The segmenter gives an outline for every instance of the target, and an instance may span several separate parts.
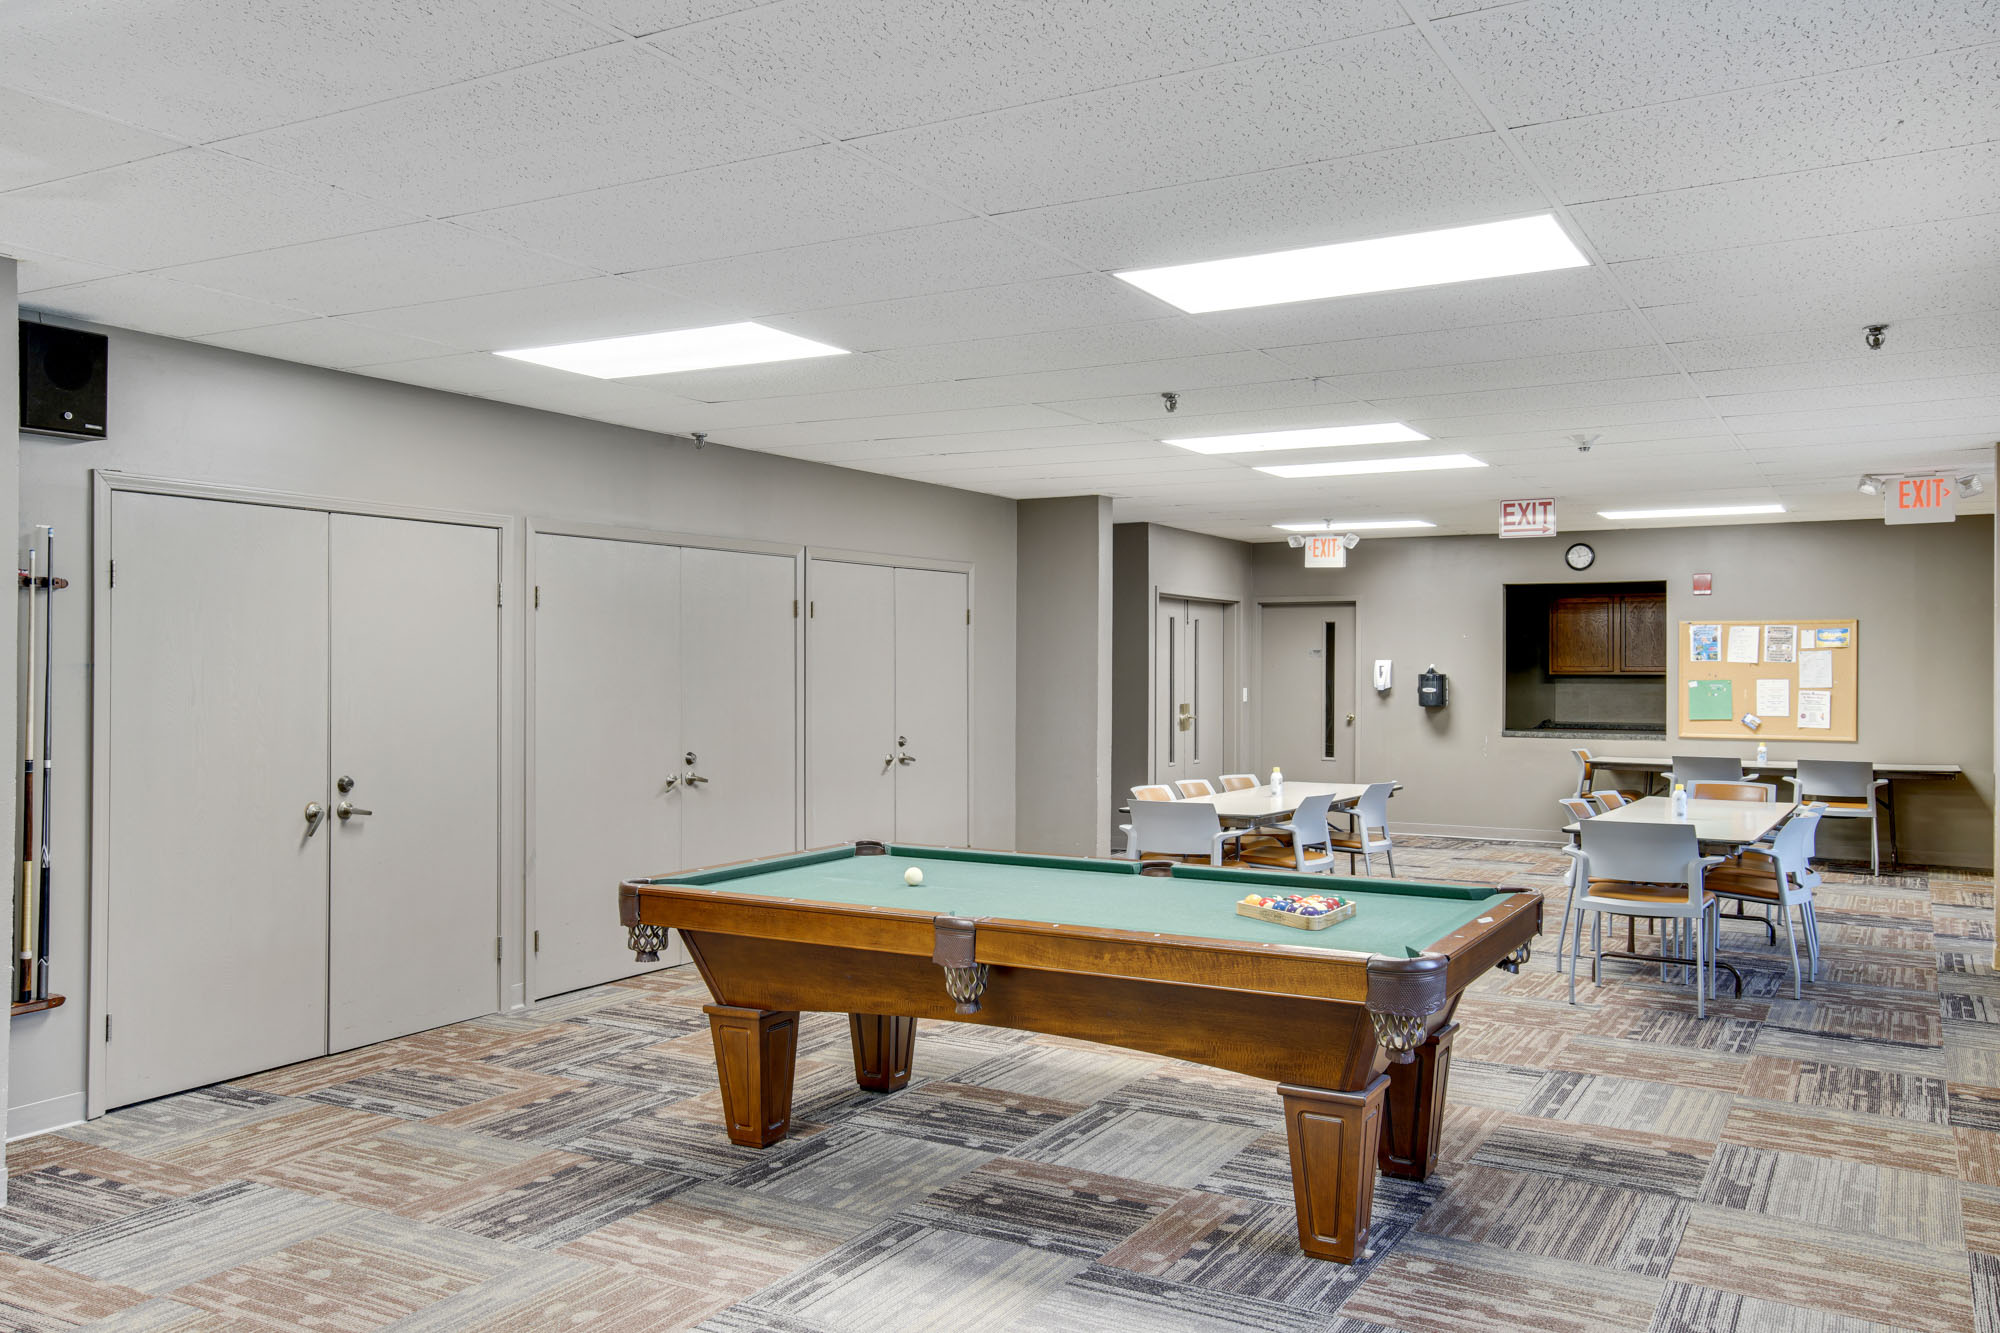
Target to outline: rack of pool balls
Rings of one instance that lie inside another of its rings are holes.
[[[1336,896],[1317,894],[1290,894],[1275,897],[1249,894],[1237,903],[1236,910],[1239,915],[1309,930],[1323,929],[1355,915],[1357,903]]]

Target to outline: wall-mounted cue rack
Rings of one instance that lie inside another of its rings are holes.
[[[66,998],[49,990],[51,867],[49,825],[52,802],[50,777],[52,766],[52,641],[50,633],[54,592],[67,588],[69,582],[53,574],[53,527],[37,528],[38,542],[26,551],[26,567],[18,570],[18,587],[29,598],[25,620],[22,719],[23,748],[20,871],[15,881],[15,968],[11,1010],[13,1016],[60,1007]]]

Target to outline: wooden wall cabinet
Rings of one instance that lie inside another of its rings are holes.
[[[1549,615],[1549,671],[1551,675],[1664,675],[1666,666],[1665,597],[1659,593],[1557,597],[1551,601]]]

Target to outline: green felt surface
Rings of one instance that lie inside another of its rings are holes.
[[[1218,939],[1273,943],[1402,956],[1424,947],[1490,910],[1497,889],[1258,871],[1222,873],[1206,867],[1181,868],[1171,879],[1138,875],[1132,862],[975,852],[936,848],[891,848],[888,855],[857,856],[844,846],[652,882],[710,885],[740,892],[852,905],[870,905],[970,917],[995,917]],[[1350,897],[1359,904],[1355,917],[1313,932],[1236,915],[1235,903],[1249,891],[1274,896],[1292,890]],[[906,886],[903,872],[913,866],[924,871],[923,884]]]

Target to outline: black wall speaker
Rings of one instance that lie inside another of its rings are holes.
[[[107,338],[103,335],[23,321],[19,325],[20,369],[20,425],[23,430],[72,438],[103,438],[106,433],[106,390]]]

